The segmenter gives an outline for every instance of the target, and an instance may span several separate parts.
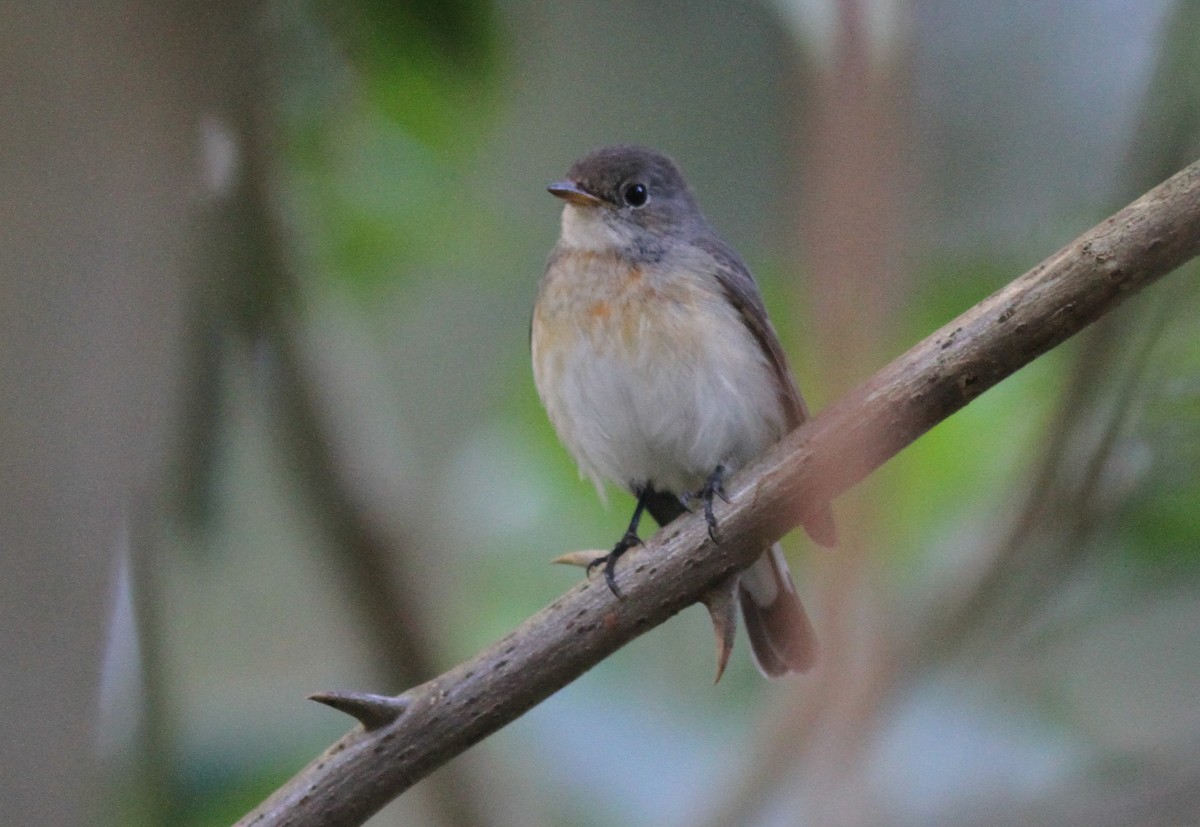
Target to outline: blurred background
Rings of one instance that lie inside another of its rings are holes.
[[[711,219],[755,271],[810,405],[818,410],[920,339],[1200,154],[1200,4],[1162,0],[1064,0],[1040,4],[881,0],[667,3],[437,0],[206,4],[131,2],[72,9],[6,3],[0,155],[0,424],[0,658],[0,823],[229,825],[351,726],[349,718],[303,699],[318,689],[399,692],[469,657],[574,584],[581,573],[547,564],[563,551],[611,546],[633,503],[615,490],[606,509],[557,443],[536,398],[528,364],[528,315],[561,206],[543,190],[588,148],[625,140],[661,147],[681,163]],[[837,501],[844,545],[824,553],[796,532],[785,545],[826,654],[812,675],[768,684],[752,668],[744,638],[716,687],[710,622],[695,606],[637,641],[386,808],[371,825],[1176,825],[1200,821],[1200,285],[1189,267],[982,397]]]

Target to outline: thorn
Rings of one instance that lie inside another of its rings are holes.
[[[716,638],[717,668],[714,684],[720,681],[726,667],[732,650],[737,627],[737,606],[736,589],[739,575],[733,574],[702,595],[701,600],[709,612]]]
[[[591,567],[596,561],[601,560],[606,556],[606,552],[599,550],[581,550],[566,553],[552,560],[552,564],[568,565],[586,568]]]
[[[370,731],[392,723],[401,716],[409,704],[409,700],[401,696],[388,696],[357,692],[320,692],[309,695],[308,699],[328,706],[356,718],[366,730]]]

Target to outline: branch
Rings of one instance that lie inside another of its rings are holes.
[[[842,492],[974,398],[1200,252],[1200,164],[1196,162],[918,344],[775,446],[757,465],[735,476],[726,487],[733,502],[719,513],[724,543],[712,544],[701,515],[684,516],[661,531],[644,549],[632,551],[616,574],[624,599],[615,599],[601,579],[582,582],[481,654],[390,702],[338,702],[339,693],[323,693],[321,700],[352,712],[366,709],[365,725],[348,733],[238,824],[243,825],[358,825],[429,772],[510,722],[633,639],[700,599],[713,582],[748,564],[819,505]]]

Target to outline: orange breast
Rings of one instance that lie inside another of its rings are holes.
[[[547,353],[558,347],[584,344],[596,351],[686,346],[690,333],[685,329],[699,298],[699,289],[685,279],[653,277],[640,266],[617,254],[588,251],[576,251],[558,257],[542,282],[534,316],[535,351]]]

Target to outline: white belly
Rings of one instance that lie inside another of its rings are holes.
[[[628,317],[589,327],[559,319],[555,336],[535,337],[535,379],[552,422],[583,472],[599,483],[606,478],[630,489],[646,482],[661,490],[679,493],[696,491],[719,464],[733,471],[755,458],[784,433],[784,417],[773,374],[758,344],[723,296],[705,293],[695,302],[665,302],[651,313],[639,313],[633,325]]]

